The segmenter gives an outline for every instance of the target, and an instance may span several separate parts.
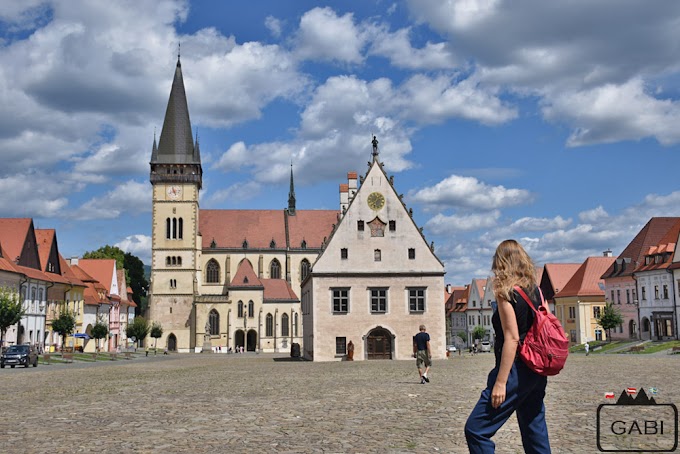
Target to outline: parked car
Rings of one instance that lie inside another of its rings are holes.
[[[456,352],[457,350],[456,346],[454,345],[448,345],[447,347],[447,351],[450,352]]]
[[[480,344],[480,351],[483,352],[490,352],[491,350],[491,345],[489,341],[482,341]]]
[[[18,365],[23,366],[27,368],[29,365],[33,365],[33,367],[37,367],[38,363],[38,354],[36,350],[33,346],[25,345],[11,345],[0,357],[0,368],[5,368],[6,364],[13,368]]]

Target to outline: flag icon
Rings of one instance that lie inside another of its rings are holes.
[[[658,393],[658,389],[655,387],[650,387],[649,389],[649,393],[655,395]]]
[[[633,395],[637,393],[637,389],[632,387],[628,387],[627,390],[627,392],[629,395]]]
[[[613,392],[605,392],[604,398],[605,397],[607,399],[614,399],[615,397],[615,393]]]

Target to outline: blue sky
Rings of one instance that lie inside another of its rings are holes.
[[[298,209],[326,209],[339,207],[338,187],[350,170],[364,174],[371,153],[371,134],[378,135],[382,162],[447,268],[446,282],[458,285],[488,274],[494,248],[504,238],[520,239],[536,262],[580,262],[607,249],[619,254],[651,216],[680,216],[680,192],[677,185],[680,133],[680,3],[667,1],[581,0],[567,2],[476,0],[339,1],[326,3],[276,0],[252,2],[116,1],[28,1],[0,3],[0,191],[0,217],[33,217],[38,228],[56,228],[61,254],[71,257],[107,244],[117,245],[150,263],[150,191],[148,163],[155,130],[160,134],[179,44],[192,124],[200,139],[204,173],[201,208],[285,208],[291,160],[294,166]]]

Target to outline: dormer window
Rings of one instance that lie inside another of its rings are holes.
[[[390,220],[389,223],[389,230],[392,231],[396,231],[396,221],[394,220]]]
[[[357,227],[358,231],[364,231],[364,222],[363,220],[359,220],[358,222],[357,220]]]

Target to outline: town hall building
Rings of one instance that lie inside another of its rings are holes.
[[[340,206],[338,210],[297,210],[292,168],[287,208],[279,210],[200,210],[198,197],[203,183],[199,142],[193,139],[181,65],[178,59],[160,138],[153,143],[149,177],[153,187],[151,280],[148,319],[163,326],[163,337],[157,342],[172,351],[195,352],[241,348],[255,352],[289,351],[293,343],[299,344],[306,359],[331,360],[342,358],[348,341],[353,340],[355,359],[410,358],[412,339],[420,324],[426,324],[432,339],[433,357],[442,357],[445,351],[444,312],[442,297],[444,269],[394,189],[378,158],[377,139],[373,143],[373,161],[360,186],[355,172],[348,172],[348,183],[340,185]],[[344,297],[344,318],[332,307]],[[377,304],[377,310],[368,310],[369,301]],[[370,258],[364,256],[370,246]]]

